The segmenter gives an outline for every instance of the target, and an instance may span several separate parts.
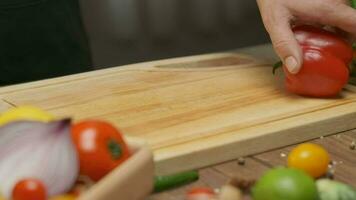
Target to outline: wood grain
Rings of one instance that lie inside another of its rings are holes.
[[[77,120],[88,118],[96,118],[110,121],[118,126],[126,135],[146,140],[154,152],[155,156],[157,174],[164,174],[206,166],[233,159],[240,156],[249,155],[275,148],[354,128],[356,127],[356,94],[345,90],[340,97],[333,99],[315,99],[299,97],[286,93],[283,87],[281,76],[272,76],[271,65],[251,57],[235,53],[222,53],[137,64],[32,83],[1,88],[0,97],[13,105],[31,104],[49,111],[60,117],[70,116]]]
[[[10,103],[3,100],[0,100],[0,112],[2,112],[14,107],[15,106]]]

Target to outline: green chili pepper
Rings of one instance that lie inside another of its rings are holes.
[[[188,171],[190,172],[185,172],[171,175],[163,176],[156,176],[155,179],[154,192],[160,192],[166,190],[184,185],[195,181],[199,179],[199,175],[197,171]]]

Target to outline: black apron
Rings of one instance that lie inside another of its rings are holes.
[[[82,72],[90,70],[91,63],[89,47],[83,27],[80,15],[80,10],[77,0],[0,0],[0,85],[4,85],[30,81],[54,77]]]

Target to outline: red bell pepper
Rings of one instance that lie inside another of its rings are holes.
[[[344,38],[332,32],[319,28],[314,27],[312,26],[304,25],[293,28],[293,31],[298,42],[302,49],[303,55],[303,64],[301,70],[296,74],[292,74],[287,70],[285,66],[283,68],[286,75],[286,87],[290,92],[304,96],[319,97],[332,97],[337,96],[349,79],[349,69],[348,65],[352,61],[353,55],[352,45],[347,42]]]

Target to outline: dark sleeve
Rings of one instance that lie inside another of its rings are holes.
[[[0,84],[9,84],[23,82],[65,75],[82,72],[90,70],[91,62],[88,42],[85,33],[81,20],[80,11],[77,0],[0,0]]]

